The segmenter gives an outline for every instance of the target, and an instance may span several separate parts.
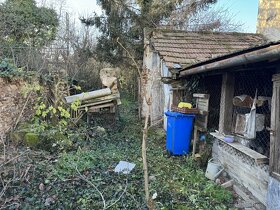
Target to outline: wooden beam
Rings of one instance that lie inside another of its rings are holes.
[[[222,86],[221,91],[220,112],[219,127],[219,132],[222,133],[231,133],[232,123],[232,113],[233,107],[232,100],[234,96],[234,89],[235,81],[235,77],[233,73],[231,73],[227,72],[223,74]]]
[[[193,97],[198,98],[200,98],[209,99],[210,95],[208,94],[203,94],[195,93],[194,92]]]
[[[98,90],[95,91],[87,92],[75,95],[65,97],[66,102],[69,104],[76,101],[77,100],[83,101],[92,99],[97,98],[104,96],[110,95],[112,93],[110,89],[111,88],[106,88]]]
[[[83,101],[81,107],[84,105],[88,106],[88,104],[99,102],[105,101],[109,101],[107,100],[111,101],[120,99],[120,94],[118,93],[114,93],[116,94],[113,94],[97,98],[85,101]]]
[[[198,132],[197,126],[194,126],[194,133],[193,137],[194,135],[193,146],[193,151],[192,155],[193,159],[195,158],[196,150],[196,146],[198,139],[198,134],[197,136]]]
[[[230,146],[236,150],[246,155],[255,161],[256,163],[261,164],[267,164],[268,162],[268,158],[265,156],[245,146],[238,142],[228,143],[224,141],[224,135],[215,132],[211,132],[210,135],[211,135],[225,144],[226,144]]]

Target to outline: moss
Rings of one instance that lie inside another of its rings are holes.
[[[11,131],[9,135],[9,140],[12,140],[10,141],[14,144],[13,145],[17,146],[23,143],[24,135],[25,137],[26,132],[18,131]]]
[[[24,137],[24,145],[30,147],[36,147],[38,146],[40,142],[39,137],[37,134],[29,132],[30,133],[26,133]]]

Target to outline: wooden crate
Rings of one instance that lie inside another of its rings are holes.
[[[200,111],[196,108],[189,108],[183,107],[185,108],[179,108],[176,106],[172,105],[171,110],[171,111],[176,112],[182,113],[185,114],[198,114],[199,112]]]

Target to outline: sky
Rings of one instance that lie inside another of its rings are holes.
[[[218,0],[216,7],[220,7],[227,8],[231,11],[231,15],[234,19],[237,22],[243,24],[242,28],[244,32],[255,33],[256,31],[256,24],[258,9],[258,0]],[[86,14],[88,15],[92,14],[93,11],[97,11],[97,13],[100,13],[100,9],[96,4],[96,0],[66,0],[68,6],[71,11],[75,12],[77,16]]]
[[[218,0],[217,7],[220,7],[227,8],[230,10],[235,21],[243,24],[243,31],[246,32],[255,33],[256,31],[256,24],[258,9],[258,0]],[[99,14],[101,13],[100,9],[96,4],[96,0],[65,0],[67,5],[67,10],[76,16],[77,20],[79,16],[83,16],[90,15],[95,11]],[[50,1],[54,1],[52,0],[43,0],[47,2]],[[5,0],[0,0],[1,3]]]
[[[243,25],[244,32],[256,33],[256,25],[258,10],[258,0],[218,0],[218,6],[224,7],[229,9],[232,13],[234,19],[238,22],[242,23]]]

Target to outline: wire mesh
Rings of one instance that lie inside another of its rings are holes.
[[[256,95],[258,100],[256,111],[257,115],[256,120],[256,138],[251,140],[243,139],[243,144],[256,151],[264,155],[269,156],[269,147],[270,137],[269,132],[270,124],[271,106],[272,88],[273,86],[271,78],[272,78],[272,72],[265,70],[267,71],[247,71],[237,72],[235,75],[235,87],[234,96],[247,95],[254,99]],[[245,115],[251,112],[251,107],[245,107],[233,106],[233,117],[234,121],[233,123],[233,127],[237,127],[239,122],[236,119],[238,115]]]
[[[272,87],[272,72],[267,69],[264,71],[243,71],[235,72],[235,78],[234,97],[244,95],[246,95],[252,99],[257,95],[259,101],[256,110],[257,115],[256,120],[256,139],[248,139],[244,137],[244,127],[241,126],[237,118],[243,117],[243,124],[246,123],[246,114],[250,113],[251,105],[247,107],[242,107],[233,105],[232,116],[232,133],[238,137],[237,139],[244,145],[264,155],[269,156],[269,151],[270,137],[269,133],[271,109]],[[194,92],[210,95],[208,123],[208,131],[210,132],[219,129],[219,120],[221,100],[222,75],[215,75],[205,76],[198,78],[199,81],[196,87],[191,90]],[[240,131],[240,125],[243,133],[237,132],[238,125]]]

